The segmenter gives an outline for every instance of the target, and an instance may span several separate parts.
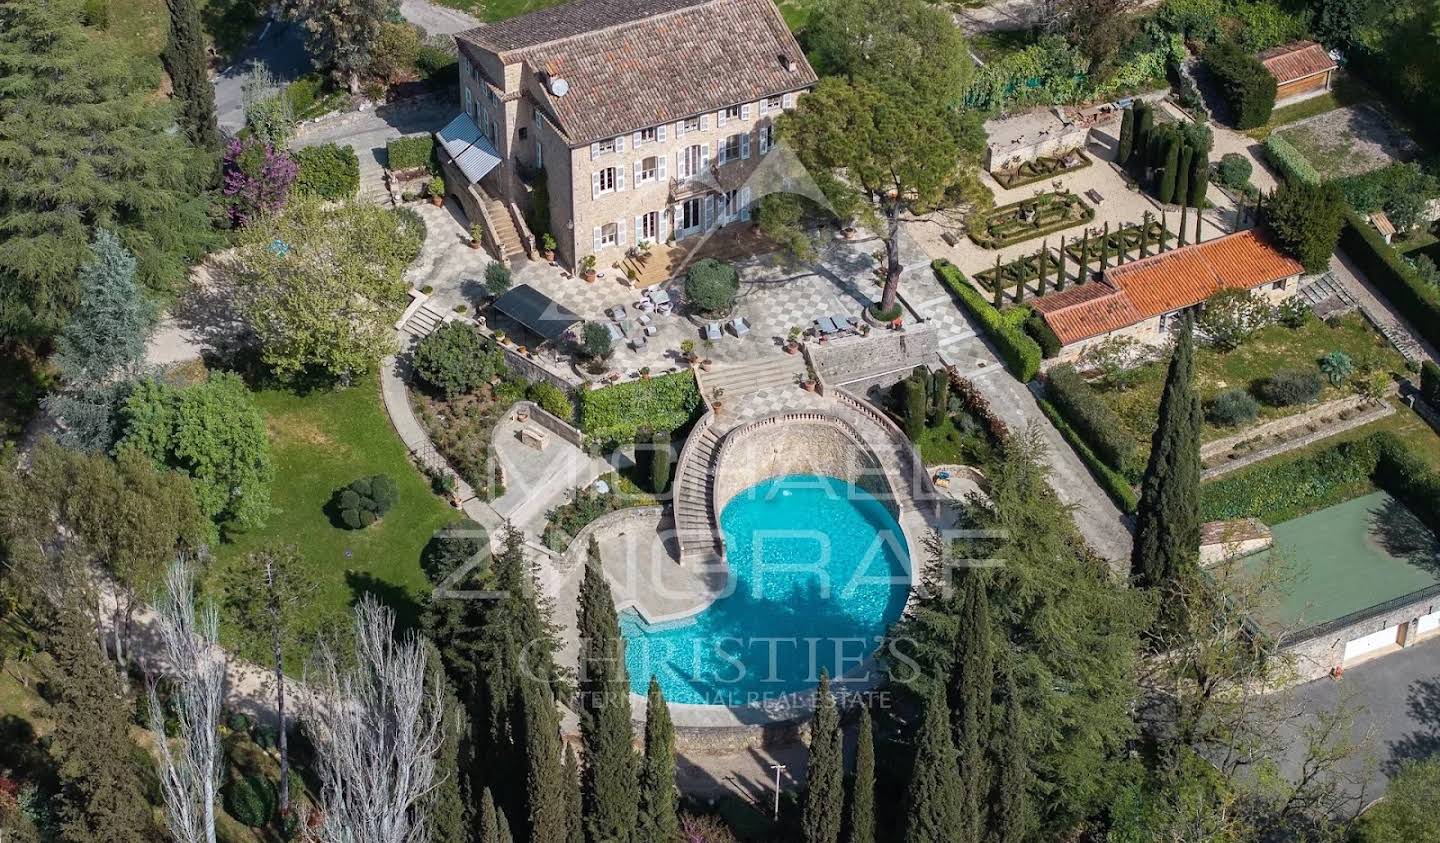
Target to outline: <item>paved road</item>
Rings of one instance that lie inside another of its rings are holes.
[[[242,84],[253,67],[264,66],[281,82],[292,81],[310,70],[311,64],[304,46],[304,33],[297,24],[267,21],[262,26],[252,44],[238,56],[235,62],[215,77],[214,82],[218,123],[223,130],[236,131],[244,125]]]
[[[1346,788],[1352,798],[1362,805],[1382,795],[1396,764],[1403,760],[1440,756],[1440,640],[1430,640],[1347,669],[1341,680],[1319,679],[1287,692],[1301,711],[1312,713],[1331,710],[1343,700],[1361,708],[1355,727],[1357,737],[1369,735],[1370,754],[1350,760],[1343,768],[1345,773],[1358,777],[1362,784]],[[1287,775],[1295,776],[1303,751],[1301,734],[1309,718],[1303,717],[1284,727],[1294,746],[1283,761]]]
[[[481,22],[472,16],[461,11],[420,0],[400,0],[400,12],[406,20],[417,25],[429,35],[448,35],[478,26]]]

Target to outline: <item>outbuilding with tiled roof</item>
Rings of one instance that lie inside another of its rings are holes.
[[[1314,41],[1302,40],[1279,46],[1260,52],[1257,57],[1275,79],[1277,86],[1276,99],[1277,103],[1308,94],[1318,93],[1330,88],[1333,74],[1338,65],[1321,44]]]
[[[1256,229],[1222,236],[1199,244],[1184,246],[1106,269],[1098,280],[1039,297],[1032,305],[1063,344],[1061,357],[1076,357],[1093,341],[1122,333],[1152,345],[1164,342],[1178,315],[1201,304],[1217,292],[1233,289],[1257,290],[1276,303],[1295,294],[1303,266],[1281,251]]]

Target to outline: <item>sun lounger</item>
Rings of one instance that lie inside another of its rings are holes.
[[[709,322],[705,328],[705,338],[712,341],[719,340],[723,336],[720,323],[716,322]]]
[[[742,317],[737,317],[729,321],[730,329],[737,338],[745,336],[751,331],[747,321]]]

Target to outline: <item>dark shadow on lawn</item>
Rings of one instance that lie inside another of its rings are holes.
[[[365,595],[371,595],[382,604],[390,608],[396,614],[396,634],[414,631],[418,631],[422,607],[420,603],[409,589],[384,581],[364,572],[346,570],[346,585],[352,590],[351,606],[356,606]]]

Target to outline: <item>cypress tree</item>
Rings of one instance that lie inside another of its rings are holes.
[[[1026,268],[1023,257],[1019,257],[1012,265],[1015,269],[1015,274],[1017,278],[1016,293],[1015,291],[1014,300],[1017,304],[1023,302],[1026,292]]]
[[[647,694],[647,706],[645,730],[645,743],[640,780],[640,799],[636,838],[636,843],[671,843],[678,835],[678,794],[675,782],[675,768],[674,729],[667,704],[657,680],[652,675]]]
[[[115,671],[98,646],[92,627],[78,608],[62,608],[48,647],[55,664],[46,681],[52,696],[53,732],[51,750],[60,787],[57,812],[64,839],[100,843],[135,843],[158,838],[150,807],[140,783],[143,771],[136,762],[138,748],[128,735],[130,702]]]
[[[918,441],[926,426],[928,400],[927,402],[926,377],[923,369],[917,368],[905,382],[905,432],[912,441]]]
[[[170,14],[169,38],[162,55],[163,63],[171,79],[177,119],[192,144],[201,149],[219,150],[220,142],[213,91],[206,68],[204,48],[204,35],[197,0],[167,0]]]
[[[1088,279],[1089,271],[1088,267],[1089,263],[1089,229],[1087,228],[1083,235],[1076,281],[1078,285],[1083,285]]]
[[[1187,235],[1186,230],[1188,222],[1188,205],[1182,205],[1180,221],[1178,228],[1177,245],[1182,246],[1187,245]]]
[[[862,705],[858,726],[855,772],[850,794],[849,808],[847,817],[848,843],[874,843],[875,833],[874,801],[875,795],[875,755],[872,719],[868,707]]]
[[[1109,254],[1111,246],[1110,241],[1110,235],[1109,220],[1104,225],[1103,235],[1100,246],[1100,267],[1102,272],[1109,267]]]
[[[1067,256],[1065,240],[1063,234],[1060,239],[1060,245],[1058,255],[1058,261],[1056,285],[1055,287],[1056,291],[1064,291],[1066,283],[1066,270]]]
[[[633,747],[629,686],[624,660],[623,645],[611,591],[603,572],[598,543],[592,535],[587,554],[587,562],[578,597],[580,724],[584,761],[582,784],[584,824],[587,838],[593,841],[615,841],[629,836],[635,826],[638,797],[637,762]]]
[[[1047,290],[1049,266],[1048,239],[1042,242],[1042,247],[1039,258],[1040,263],[1039,276],[1037,288],[1037,296],[1044,296]]]
[[[1134,142],[1135,120],[1135,110],[1133,105],[1123,110],[1122,119],[1117,148],[1116,163],[1122,167],[1126,165],[1131,155]]]
[[[1001,256],[997,254],[992,282],[993,292],[993,306],[998,309],[1002,306],[1004,285],[1001,264]]]
[[[1193,385],[1193,328],[1189,316],[1183,319],[1179,340],[1173,353],[1159,409],[1159,423],[1152,439],[1152,449],[1144,477],[1137,515],[1131,574],[1136,585],[1150,588],[1168,586],[1179,577],[1188,574],[1196,562],[1200,540],[1199,485],[1201,471],[1199,445],[1201,422],[1200,402]],[[1173,601],[1162,600],[1162,606],[1170,607]]]
[[[567,743],[565,749],[565,783],[566,793],[567,843],[584,843],[583,800],[581,785],[581,771],[573,746]]]
[[[911,779],[907,789],[902,840],[906,843],[933,843],[944,840],[952,840],[957,829],[966,827],[962,812],[962,793],[955,750],[943,688],[938,683],[925,701],[916,741],[917,750]]]
[[[994,843],[1021,843],[1024,837],[1025,819],[1025,797],[1031,783],[1022,729],[1021,710],[1013,668],[1006,667],[1002,672],[1003,714],[998,735],[998,747],[996,762],[996,781],[991,802],[990,840]]]
[[[538,841],[560,841],[568,838],[566,795],[558,715],[553,694],[547,682],[525,680],[517,692],[524,747],[525,777],[523,792],[529,834],[526,839]]]
[[[652,439],[653,447],[651,458],[651,484],[653,492],[658,495],[664,493],[669,484],[671,468],[670,438],[668,433],[662,431],[655,434]]]
[[[1197,152],[1193,158],[1191,166],[1189,204],[1199,209],[1203,209],[1208,189],[1209,175],[1209,162],[1208,153]]]
[[[1197,207],[1197,211],[1195,220],[1194,237],[1192,242],[1197,243],[1202,242],[1202,233],[1203,209]]]
[[[983,827],[981,815],[985,795],[988,791],[989,771],[982,750],[990,733],[990,709],[993,690],[994,661],[991,641],[989,609],[984,576],[977,568],[963,572],[959,590],[955,655],[948,687],[948,697],[956,745],[958,749],[962,792],[962,815],[966,824],[959,839],[979,841]]]
[[[1163,204],[1169,204],[1174,201],[1179,163],[1179,152],[1180,144],[1177,138],[1169,135],[1164,144],[1162,169],[1159,175],[1157,198]]]
[[[936,369],[933,373],[935,388],[931,419],[933,425],[937,426],[943,423],[948,415],[949,409],[951,384],[948,370],[942,367]]]
[[[475,839],[476,843],[500,843],[500,816],[489,787],[483,788],[479,817],[479,826]]]
[[[1153,107],[1147,102],[1142,102],[1137,105],[1138,111],[1135,120],[1135,133],[1134,150],[1146,150],[1150,143],[1153,125]],[[1131,157],[1136,157],[1133,151]]]
[[[1173,199],[1174,203],[1182,206],[1182,210],[1189,204],[1190,196],[1190,182],[1194,152],[1190,145],[1186,144],[1181,146],[1177,163],[1175,192]]]
[[[838,843],[844,804],[843,763],[838,713],[835,700],[830,690],[828,672],[822,670],[819,688],[816,695],[816,709],[811,724],[811,737],[807,767],[808,781],[803,810],[802,822],[803,836],[806,843]]]
[[[506,814],[503,810],[498,812],[497,819],[497,824],[498,828],[497,837],[498,843],[515,843]]]
[[[469,769],[473,759],[468,758],[468,724],[461,704],[445,674],[438,648],[426,639],[427,663],[431,666],[428,680],[432,685],[441,687],[445,699],[443,737],[437,760],[438,784],[427,799],[422,812],[429,818],[430,838],[434,843],[464,843],[469,839],[467,814],[463,772]]]

